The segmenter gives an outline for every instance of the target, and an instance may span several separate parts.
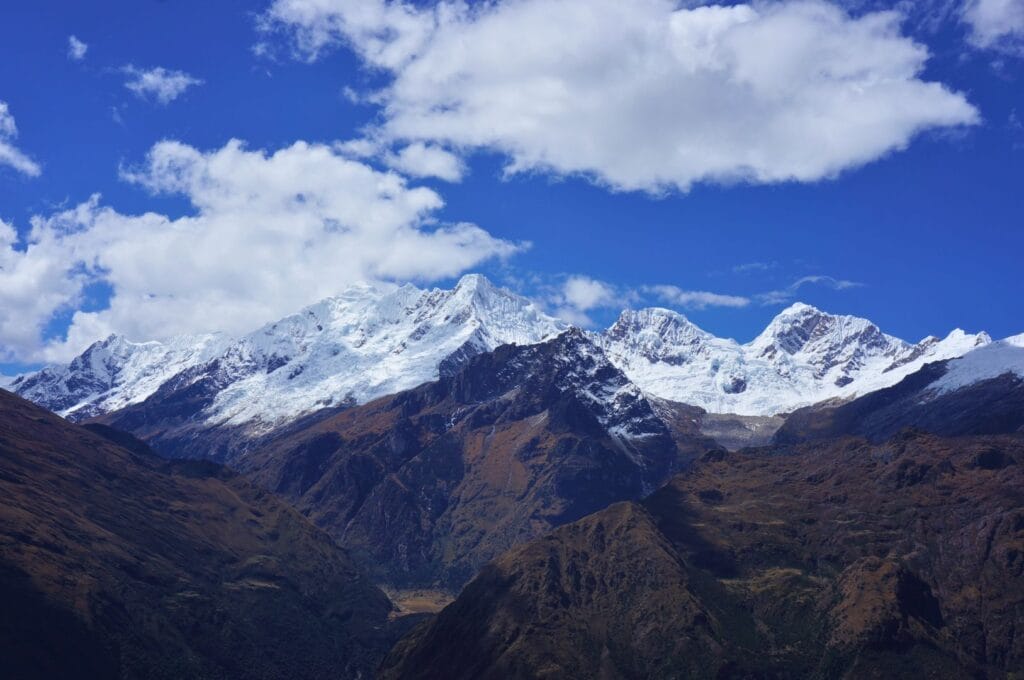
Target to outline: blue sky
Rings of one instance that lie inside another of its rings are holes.
[[[876,14],[886,3],[836,4],[773,2],[694,13],[658,0],[638,2],[654,27],[672,11],[686,12],[687,31],[635,54],[619,16],[602,1],[523,0],[445,20],[432,3],[404,6],[372,0],[221,2],[133,0],[84,3],[41,0],[0,9],[0,99],[17,128],[0,135],[30,165],[0,162],[0,219],[14,232],[0,248],[0,374],[67,357],[101,334],[115,330],[135,339],[229,327],[232,332],[280,316],[359,277],[446,285],[464,271],[483,271],[571,317],[602,326],[624,305],[673,305],[716,334],[749,340],[791,299],[870,318],[888,332],[913,340],[959,327],[1000,337],[1024,331],[1022,184],[1024,177],[1024,65],[1020,53],[1024,4],[1000,3],[1019,13],[994,24],[982,2],[901,5],[902,20]],[[735,42],[725,28],[713,28],[699,78],[674,74],[709,25],[755,27]],[[564,31],[569,55],[552,65],[544,30]],[[162,230],[220,230],[218,238],[164,238]],[[796,40],[806,43],[790,62],[765,60]],[[302,200],[260,202],[283,184]],[[600,106],[640,80],[650,81],[626,101]],[[418,145],[427,158],[403,163],[401,150]],[[250,210],[238,210],[238,196],[260,196]],[[787,127],[813,108],[806,131]],[[159,67],[149,87],[127,85]],[[400,182],[362,203],[389,176]],[[88,47],[74,55],[71,35]],[[176,92],[173,77],[193,83]],[[856,71],[841,72],[853,53]],[[661,154],[675,144],[686,153]]]

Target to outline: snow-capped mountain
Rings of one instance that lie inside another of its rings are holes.
[[[957,329],[941,340],[930,336],[915,345],[885,334],[871,322],[856,317],[831,315],[799,302],[780,313],[758,337],[745,345],[707,333],[676,312],[657,308],[624,312],[612,327],[596,337],[612,362],[643,390],[655,396],[702,407],[709,412],[767,416],[831,399],[847,399],[895,384],[925,364],[960,356],[991,341],[986,333],[969,334]]]
[[[467,275],[451,290],[423,290],[411,285],[390,288],[361,284],[233,341],[217,336],[175,339],[167,343],[131,343],[117,336],[93,345],[68,366],[49,368],[21,379],[12,387],[21,395],[62,414],[78,419],[102,414],[147,400],[163,385],[162,394],[189,392],[190,403],[203,405],[200,419],[210,424],[270,428],[320,408],[367,401],[419,385],[451,371],[467,358],[503,344],[533,344],[558,334],[566,325],[542,313],[533,302],[496,287],[480,275]]]
[[[525,346],[511,344],[468,359],[449,376],[374,402],[330,413],[225,460],[261,485],[283,495],[367,564],[380,579],[406,588],[438,582],[458,590],[485,564],[510,546],[618,501],[644,497],[706,450],[704,438],[680,432],[678,438],[654,411],[649,401],[580,330],[572,329],[548,341]],[[177,455],[204,454],[189,441],[158,439],[157,449]]]
[[[164,403],[174,393],[184,402],[175,410],[192,421],[264,431],[325,407],[362,403],[448,375],[468,358],[507,343],[534,344],[560,333],[569,326],[543,313],[534,302],[493,285],[481,275],[467,275],[451,290],[360,284],[235,340],[218,335],[177,338],[165,343],[133,343],[116,336],[95,344],[67,366],[52,367],[16,380],[10,389],[73,420],[91,417],[138,404],[159,392]],[[895,384],[927,363],[958,357],[991,341],[987,335],[953,331],[945,339],[929,338],[914,344],[886,335],[867,319],[827,314],[805,304],[796,304],[780,313],[758,337],[746,344],[713,336],[674,311],[656,308],[627,311],[606,331],[588,336],[635,385],[651,396],[701,407],[709,412],[757,416],[777,414],[831,399],[845,400]]]
[[[503,344],[531,345],[558,334],[566,326],[542,313],[533,302],[496,287],[479,274],[464,276],[453,290],[422,290],[409,284],[390,291],[367,285],[359,285],[243,337],[193,377],[213,376],[220,389],[208,411],[207,421],[232,425],[259,423],[271,428],[299,415],[329,406],[362,403],[420,385],[452,371],[465,359]]]
[[[210,360],[226,349],[231,339],[219,334],[180,336],[165,343],[157,342],[133,343],[116,334],[95,343],[68,365],[47,367],[35,373],[13,379],[8,388],[26,398],[62,415],[79,420],[109,412],[146,399],[171,377]]]

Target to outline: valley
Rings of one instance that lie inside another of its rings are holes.
[[[868,322],[794,305],[748,346],[714,338],[668,310],[627,311],[605,334],[581,330],[544,316],[526,300],[473,275],[449,291],[351,292],[234,342],[220,336],[137,345],[111,338],[70,363],[17,379],[11,387],[41,405],[5,395],[0,445],[11,468],[2,477],[11,498],[3,523],[5,587],[27,613],[47,602],[35,620],[96,651],[94,677],[131,676],[132,668],[249,678],[256,663],[268,677],[318,677],[328,665],[347,677],[420,678],[874,676],[886,668],[923,668],[930,677],[1005,677],[1024,660],[1024,641],[1016,631],[1024,595],[1017,587],[1024,553],[1024,466],[1024,341],[958,333],[914,345],[886,336]],[[42,636],[8,667],[47,669]],[[308,640],[304,647],[237,643],[284,630]],[[86,525],[72,515],[76,504],[88,508]],[[148,625],[135,620],[149,610],[162,613]],[[228,647],[241,656],[228,664],[220,654]]]

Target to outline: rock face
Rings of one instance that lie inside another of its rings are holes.
[[[450,606],[398,643],[382,668],[382,678],[501,678],[798,677],[821,678],[910,677],[1012,677],[1024,664],[1024,441],[1019,436],[950,439],[907,433],[878,446],[852,439],[772,451],[711,455],[641,503],[620,503],[510,551],[483,569]]]
[[[297,512],[212,462],[163,462],[139,442],[117,435],[126,448],[95,432],[73,425],[0,389],[0,597],[4,602],[0,616],[0,676],[10,678],[275,678],[368,677],[393,640],[387,621],[392,608],[388,598],[357,571],[347,554]]]
[[[759,336],[745,345],[707,333],[676,312],[658,308],[624,312],[617,322],[595,340],[603,347],[612,362],[648,394],[701,407],[710,413],[752,416],[770,416],[831,399],[847,399],[892,385],[929,362],[958,357],[991,341],[985,333],[973,335],[957,330],[944,339],[928,338],[915,345],[882,333],[877,326],[864,319],[828,314],[800,302],[781,312]]]
[[[571,330],[546,343],[524,347],[507,345],[468,360],[455,374],[410,391],[344,411],[252,452],[237,462],[261,484],[285,496],[350,549],[379,578],[399,587],[460,587],[487,561],[506,549],[617,501],[643,497],[709,446],[681,414],[671,430],[639,390],[626,379],[580,331]]]
[[[793,412],[774,436],[776,442],[782,444],[814,439],[824,439],[846,435],[860,435],[879,442],[908,426],[947,436],[982,434],[1014,433],[1024,428],[1024,336],[1016,336],[978,349],[958,359],[930,364],[893,386],[837,406],[810,407]]]

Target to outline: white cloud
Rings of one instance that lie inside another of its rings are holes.
[[[615,285],[582,275],[570,275],[562,280],[557,286],[541,285],[546,304],[552,309],[554,315],[568,322],[581,327],[593,327],[594,322],[589,313],[595,310],[612,308],[620,309],[635,298],[635,292],[619,288]]]
[[[41,166],[13,145],[13,140],[17,139],[18,133],[14,117],[10,113],[6,102],[0,101],[0,166],[8,166],[24,174],[34,177],[41,175]]]
[[[400,149],[397,153],[388,154],[385,158],[385,162],[394,169],[414,177],[435,177],[450,182],[457,182],[461,180],[464,172],[464,167],[460,158],[442,148],[417,142]]]
[[[643,291],[673,306],[694,310],[702,310],[708,307],[722,307],[739,308],[746,307],[751,301],[747,298],[742,296],[728,295],[704,291],[697,291],[685,290],[673,285],[646,286]]]
[[[763,305],[785,304],[793,301],[802,287],[809,285],[820,285],[836,290],[844,290],[861,287],[861,283],[849,280],[839,279],[830,276],[818,275],[799,278],[788,287],[759,294],[754,297]]]
[[[72,34],[68,39],[68,58],[75,61],[79,61],[83,60],[88,50],[88,45]]]
[[[508,156],[508,172],[545,171],[560,175],[581,174],[619,190],[688,190],[695,182],[754,182],[817,181],[906,147],[924,129],[976,124],[980,115],[962,94],[921,78],[928,50],[900,33],[900,14],[877,11],[853,18],[837,5],[815,0],[679,8],[676,0],[511,0],[474,4],[451,0],[420,5],[388,0],[276,0],[263,18],[264,29],[286,31],[299,55],[312,60],[336,45],[349,45],[366,63],[391,77],[388,86],[368,99],[382,106],[382,122],[375,134],[393,143],[436,143],[448,148],[496,150]]]
[[[1024,0],[967,0],[964,7],[963,18],[970,28],[969,40],[977,47],[997,49],[1006,51],[1019,52],[1024,48]]]
[[[183,94],[190,87],[201,85],[205,82],[179,70],[171,70],[161,67],[142,69],[127,64],[122,70],[128,77],[124,85],[142,99],[152,99],[162,105],[166,105]]]
[[[457,182],[461,180],[465,171],[465,165],[458,156],[438,146],[418,142],[400,148],[397,152],[392,150],[389,144],[377,137],[363,137],[335,143],[333,148],[350,157],[360,159],[378,159],[385,165],[410,177],[423,178],[433,177],[450,182]]]
[[[489,258],[511,256],[524,246],[497,239],[473,224],[438,224],[433,217],[443,200],[431,189],[409,186],[404,178],[392,172],[382,172],[344,156],[329,147],[301,142],[272,153],[247,149],[236,140],[217,150],[205,152],[168,140],[153,146],[143,166],[125,173],[125,178],[153,191],[184,196],[193,204],[193,214],[174,219],[160,214],[125,215],[101,204],[98,196],[68,211],[34,219],[26,242],[18,243],[10,225],[0,227],[0,360],[61,360],[81,350],[87,343],[115,330],[135,339],[165,338],[174,334],[218,330],[238,334],[334,293],[355,280],[433,280],[457,275]],[[81,311],[85,287],[99,282],[113,290],[109,308],[99,311]],[[57,312],[74,312],[67,340],[42,345],[45,326]]]
[[[619,296],[614,287],[609,284],[587,277],[578,275],[569,277],[564,283],[562,291],[565,302],[581,310],[586,311],[596,308],[611,306],[617,304]]]

